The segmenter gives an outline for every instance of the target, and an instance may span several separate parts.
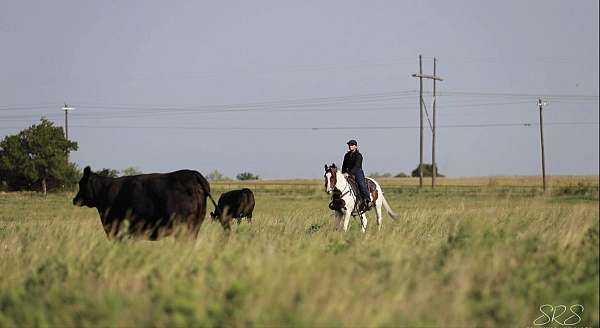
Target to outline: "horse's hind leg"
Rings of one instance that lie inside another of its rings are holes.
[[[378,230],[380,230],[382,225],[382,200],[380,199],[379,198],[376,202],[376,207],[375,205],[377,220]]]

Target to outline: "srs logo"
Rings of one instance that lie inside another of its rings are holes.
[[[572,326],[576,325],[581,322],[582,319],[580,315],[583,314],[584,308],[581,304],[575,304],[570,306],[567,311],[567,305],[557,305],[545,304],[538,307],[542,315],[535,319],[533,323],[536,326],[546,326],[556,324],[563,326]]]

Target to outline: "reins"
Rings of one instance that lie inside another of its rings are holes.
[[[350,193],[352,192],[352,188],[350,186],[348,182],[347,183],[347,184],[343,191],[342,189],[340,192],[343,193],[340,196],[340,198],[342,198],[349,193]],[[345,190],[348,189],[348,191],[344,192],[344,190]],[[336,187],[335,187],[336,189],[338,188]]]
[[[357,209],[358,201],[357,203],[358,197],[355,196],[352,188],[349,181],[348,182],[348,178],[344,177],[346,181],[346,186],[340,191],[341,195],[337,198],[341,199],[345,196],[349,194],[350,194],[354,201],[354,205],[352,210],[351,213],[352,216],[357,216],[352,214],[353,213],[358,213]],[[333,190],[337,189],[339,192],[339,190],[335,185]],[[332,202],[333,202],[335,195],[332,195]],[[336,177],[336,181],[337,183],[337,179]],[[349,189],[346,191],[344,190]],[[360,215],[360,212],[359,214],[356,215]]]

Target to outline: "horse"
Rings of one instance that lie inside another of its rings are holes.
[[[325,191],[332,196],[332,202],[329,207],[335,211],[336,229],[339,229],[342,225],[343,231],[347,231],[351,216],[360,216],[361,224],[361,231],[365,233],[367,226],[367,218],[365,213],[355,209],[358,199],[358,197],[345,176],[340,172],[333,163],[331,166],[325,165]],[[375,209],[377,218],[378,230],[380,230],[382,225],[382,208],[384,208],[391,217],[396,220],[397,216],[393,211],[385,198],[382,190],[379,184],[373,178],[366,178],[374,183],[378,197],[375,201]]]

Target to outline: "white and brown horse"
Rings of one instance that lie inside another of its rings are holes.
[[[351,216],[360,216],[361,224],[361,230],[365,233],[367,226],[367,218],[365,213],[360,213],[357,205],[358,197],[347,179],[337,168],[334,163],[331,166],[325,165],[325,191],[332,196],[332,202],[329,207],[335,212],[336,226],[338,230],[341,226],[345,232],[347,230]],[[376,198],[373,198],[375,203],[375,210],[377,218],[378,229],[381,229],[382,223],[382,208],[385,208],[388,214],[394,219],[397,217],[390,207],[379,184],[373,178],[367,178],[375,186],[373,194],[376,194]]]

